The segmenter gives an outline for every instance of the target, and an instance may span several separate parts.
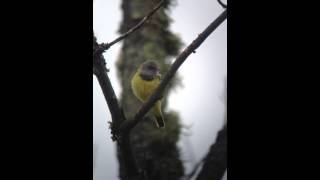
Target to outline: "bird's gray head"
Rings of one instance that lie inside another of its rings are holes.
[[[149,61],[145,61],[145,62],[141,64],[140,69],[140,75],[142,79],[147,80],[153,80],[159,73],[159,67],[156,61],[150,60]]]

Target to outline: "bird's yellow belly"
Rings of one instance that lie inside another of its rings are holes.
[[[145,102],[154,91],[157,87],[159,85],[160,81],[158,78],[153,79],[155,80],[148,81],[144,80],[136,73],[133,78],[131,83],[133,92],[139,99],[141,101]]]

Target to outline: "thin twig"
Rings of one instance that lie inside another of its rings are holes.
[[[105,50],[109,49],[111,46],[122,40],[138,29],[142,27],[142,26],[156,11],[164,4],[164,0],[161,0],[145,17],[135,26],[127,31],[126,33],[122,34],[122,35],[111,42],[110,43],[102,44],[102,48]]]
[[[129,133],[131,129],[135,127],[143,118],[145,115],[151,108],[155,103],[157,100],[161,99],[163,93],[166,87],[170,81],[174,76],[178,69],[180,67],[190,54],[194,52],[204,41],[227,17],[227,9],[225,9],[219,16],[219,17],[214,20],[187,48],[181,53],[178,56],[173,64],[165,75],[163,79],[158,87],[155,91],[149,98],[147,102],[142,105],[142,106],[136,114],[133,120],[128,120],[122,123],[119,130],[120,133]]]
[[[221,0],[217,0],[220,5],[224,8],[227,8],[227,5],[222,2]]]

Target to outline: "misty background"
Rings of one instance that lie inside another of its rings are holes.
[[[179,147],[181,152],[181,156],[187,173],[192,169],[194,165],[204,157],[215,140],[217,133],[222,127],[224,123],[226,112],[226,90],[227,68],[227,20],[217,28],[197,50],[195,54],[191,54],[178,71],[182,79],[183,87],[177,89],[170,94],[168,108],[178,111],[182,122],[186,127],[180,137]],[[109,111],[98,82],[94,76],[93,83],[93,129],[94,175],[93,180],[114,180],[118,179],[118,163],[116,155],[116,147],[114,142],[112,142],[108,121],[112,121]],[[198,34],[204,30],[223,10],[217,1],[207,0],[198,0],[196,3],[192,0],[177,0],[177,5],[171,9],[170,14],[173,21],[170,29],[181,37],[184,44],[182,50],[196,38]],[[118,31],[122,15],[120,7],[122,1],[106,0],[95,0],[93,6],[93,28],[96,36],[99,43],[104,42],[110,42],[119,36]],[[121,42],[111,47],[104,55],[107,62],[107,67],[110,69],[109,76],[117,96],[119,96],[121,89],[116,74],[115,62],[118,56],[121,46]]]

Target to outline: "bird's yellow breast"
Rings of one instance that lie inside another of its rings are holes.
[[[156,78],[152,80],[149,81],[143,80],[139,74],[139,72],[136,72],[131,81],[131,83],[132,89],[134,94],[140,101],[145,102],[158,86],[160,83],[160,78]]]

